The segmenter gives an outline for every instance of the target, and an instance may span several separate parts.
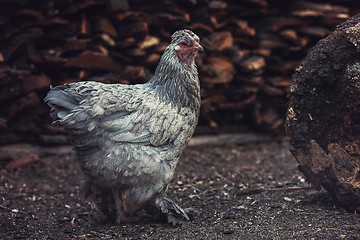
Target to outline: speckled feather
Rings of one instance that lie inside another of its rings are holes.
[[[77,159],[89,179],[85,190],[105,213],[119,222],[131,220],[142,209],[150,205],[157,207],[161,212],[168,215],[168,219],[174,224],[189,220],[187,214],[175,203],[165,197],[166,191],[172,179],[176,165],[197,124],[200,106],[200,91],[198,75],[194,60],[196,53],[201,48],[198,36],[188,30],[181,30],[173,34],[171,43],[167,48],[161,58],[153,78],[146,84],[129,85],[117,84],[105,84],[92,81],[73,83],[52,88],[45,100],[52,109],[51,114],[55,122],[70,130],[77,155]]]

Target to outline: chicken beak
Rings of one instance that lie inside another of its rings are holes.
[[[205,51],[204,50],[203,48],[200,44],[197,46],[197,50],[201,52]]]

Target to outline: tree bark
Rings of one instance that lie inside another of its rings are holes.
[[[351,18],[337,27],[335,31],[316,45],[297,69],[292,78],[289,95],[290,99],[286,120],[286,127],[292,146],[291,151],[299,163],[299,168],[316,189],[323,187],[336,197],[345,207],[351,210],[360,210],[360,54],[360,14]]]

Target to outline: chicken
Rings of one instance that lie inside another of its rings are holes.
[[[189,30],[178,30],[172,36],[171,43],[164,52],[156,69],[154,76],[145,84],[128,85],[122,84],[107,84],[91,81],[85,81],[58,86],[51,89],[44,100],[51,108],[51,115],[55,123],[60,124],[70,131],[76,153],[76,158],[87,178],[87,182],[83,188],[83,194],[93,200],[101,211],[118,223],[138,221],[144,212],[166,216],[169,223],[184,225],[190,221],[187,212],[166,196],[166,192],[173,177],[175,168],[184,149],[191,137],[197,124],[200,110],[200,87],[195,60],[198,51],[203,51],[199,37]]]

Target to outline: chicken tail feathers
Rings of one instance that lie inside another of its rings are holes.
[[[55,87],[50,86],[50,90],[44,100],[48,104],[51,109],[51,113],[50,114],[53,119],[55,123],[59,122],[66,125],[71,125],[74,119],[69,119],[74,117],[74,110],[79,106],[79,102],[81,101],[80,97],[73,94],[67,91],[68,87],[69,86],[64,85]]]

